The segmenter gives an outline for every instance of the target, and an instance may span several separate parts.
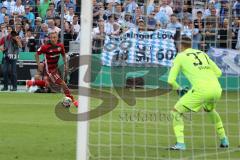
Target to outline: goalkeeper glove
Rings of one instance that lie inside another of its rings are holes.
[[[189,89],[188,87],[185,87],[177,90],[177,94],[181,97],[187,93]]]

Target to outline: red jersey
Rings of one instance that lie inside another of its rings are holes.
[[[43,45],[38,49],[37,54],[39,55],[44,54],[44,58],[45,68],[47,72],[49,72],[56,71],[58,66],[58,61],[61,53],[62,57],[63,56],[65,55],[65,51],[64,47],[62,43],[58,43],[55,45],[49,44]]]

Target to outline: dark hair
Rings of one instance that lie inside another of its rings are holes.
[[[49,2],[49,6],[52,5],[55,7],[55,4],[51,2],[50,4]]]
[[[11,31],[11,36],[14,37],[19,35],[16,31],[12,30],[14,31]]]
[[[182,35],[181,40],[181,45],[187,48],[191,48],[191,44],[192,42],[191,38],[185,35]]]

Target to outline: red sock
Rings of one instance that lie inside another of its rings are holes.
[[[68,87],[64,88],[63,89],[64,93],[66,96],[67,97],[71,98],[72,102],[74,102],[75,101],[73,96],[72,96]]]
[[[32,83],[34,83],[34,85],[36,85],[40,87],[45,87],[46,86],[46,82],[43,80],[36,80]]]

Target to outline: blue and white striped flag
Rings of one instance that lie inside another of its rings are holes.
[[[109,66],[127,66],[125,65],[132,66],[152,66],[156,65],[171,66],[172,62],[176,55],[176,50],[175,46],[174,41],[175,30],[167,30],[161,29],[156,31],[139,32],[135,30],[130,30],[118,37],[106,37],[103,51],[102,56],[102,64]]]

